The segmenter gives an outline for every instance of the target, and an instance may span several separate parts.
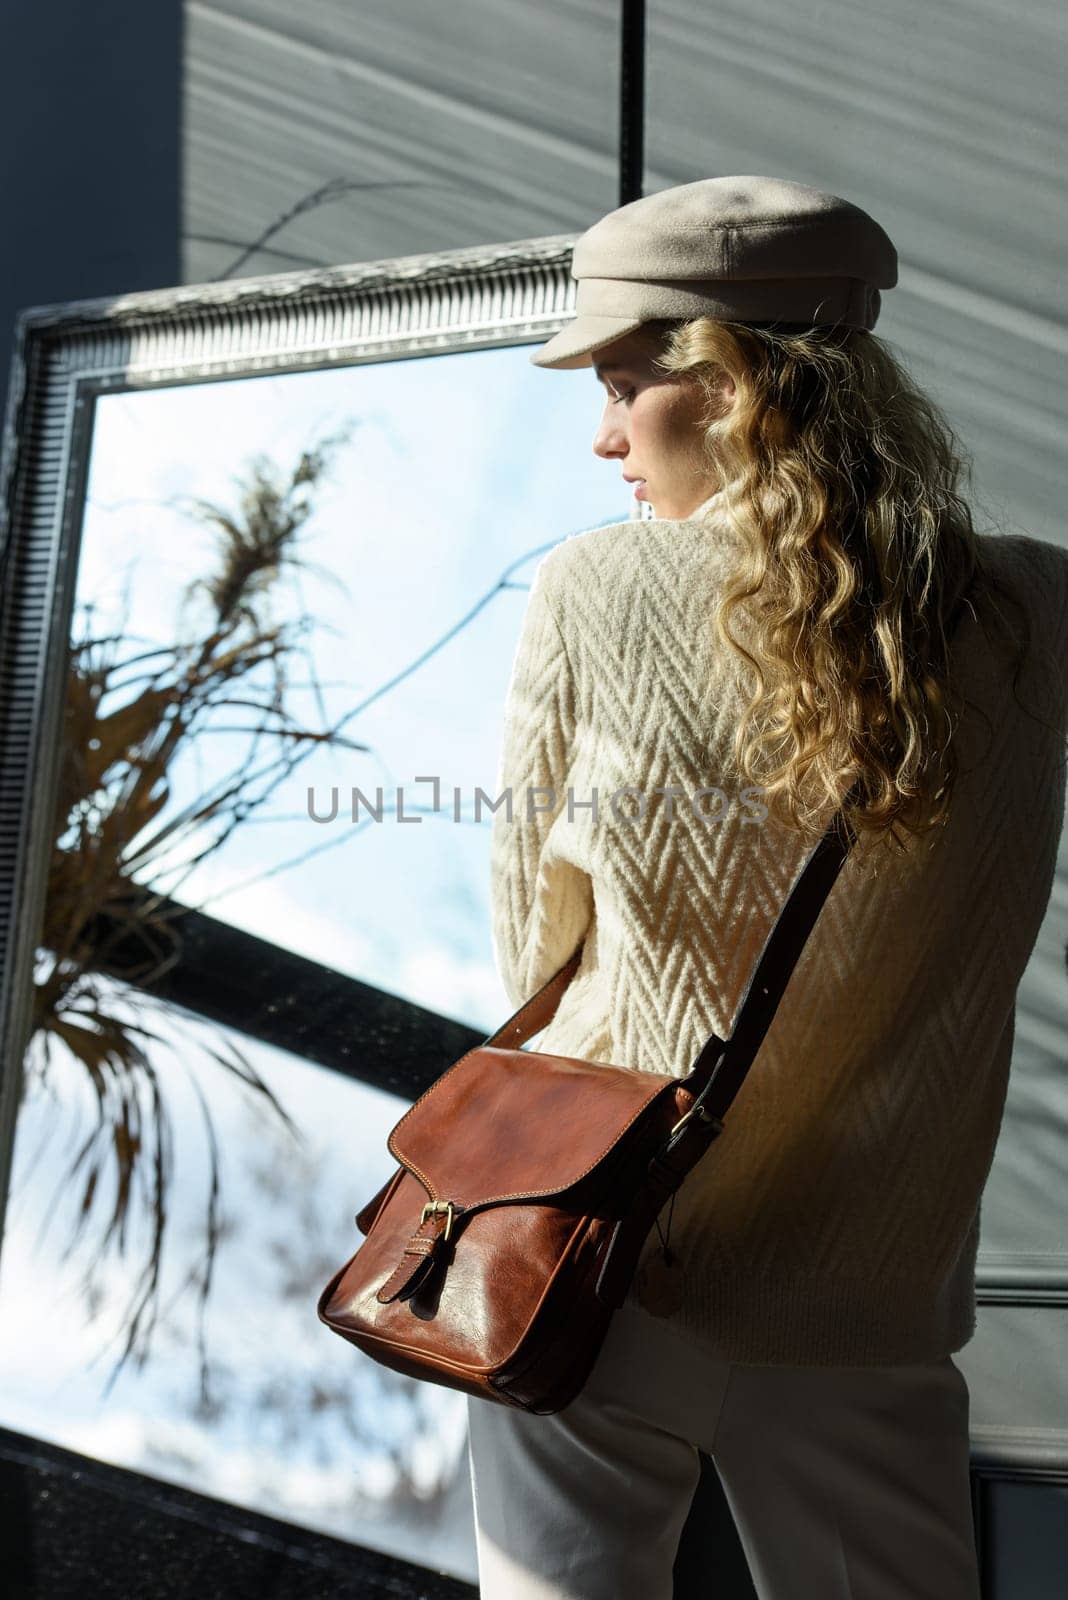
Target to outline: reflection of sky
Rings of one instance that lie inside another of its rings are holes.
[[[394,1168],[384,1140],[404,1107],[392,1098],[243,1038],[235,1039],[309,1137],[303,1159],[177,1028],[178,1013],[143,1018],[171,1048],[152,1049],[176,1133],[171,1229],[163,1263],[163,1318],[147,1365],[104,1387],[125,1335],[119,1323],[143,1258],[137,1245],[100,1275],[107,1291],[99,1317],[88,1317],[80,1277],[95,1250],[92,1228],[66,1264],[55,1259],[72,1235],[80,1184],[57,1196],[59,1179],[87,1130],[84,1070],[63,1061],[48,1093],[32,1092],[20,1111],[0,1296],[0,1422],[72,1448],[474,1579],[463,1396],[430,1384],[407,1385],[421,1425],[382,1390],[379,1367],[317,1321],[315,1296],[358,1243],[352,1216]],[[298,686],[314,672],[324,686],[325,720],[336,721],[450,630],[521,556],[512,581],[527,586],[541,551],[579,528],[630,515],[618,465],[597,460],[589,449],[602,395],[591,374],[535,370],[523,347],[103,397],[96,410],[78,586],[78,632],[91,601],[93,637],[129,625],[120,655],[203,635],[208,619],[181,591],[212,569],[212,532],[167,502],[190,495],[238,507],[235,479],[261,451],[287,475],[303,450],[352,421],[353,434],[315,493],[315,511],[298,535],[297,555],[343,580],[344,590],[311,569],[282,580],[271,599],[273,619],[313,618],[291,676]],[[489,822],[451,822],[451,786],[470,817],[476,785],[493,794],[503,702],[526,589],[501,589],[445,647],[345,727],[370,753],[316,752],[193,878],[158,886],[270,941],[487,1030],[510,1012],[493,967],[488,901]],[[195,1296],[181,1284],[202,1259],[208,1172],[202,1116],[174,1061],[198,1079],[217,1125],[228,1232],[221,1243],[206,1320],[209,1353],[226,1406],[218,1417],[196,1417]],[[171,766],[172,797],[155,826],[241,761],[248,740],[224,731],[204,736]],[[411,1468],[430,1485],[451,1473],[445,1520],[429,1529],[421,1509],[390,1507],[388,1441],[411,1439]],[[394,784],[404,785],[406,813],[431,803],[417,773],[441,777],[444,813],[407,827],[392,821]],[[387,821],[351,826],[346,801],[352,784],[371,796],[382,783]],[[308,785],[325,812],[332,784],[341,788],[340,820],[320,827],[305,814]],[[294,686],[286,706],[306,726],[323,725],[311,694]],[[312,1399],[343,1386],[361,1420]],[[184,1018],[195,1039],[219,1045],[225,1031]],[[59,1299],[73,1315],[42,1325],[39,1306]],[[338,843],[288,871],[271,870],[327,841]],[[247,1314],[250,1302],[270,1308],[269,1327]],[[107,1217],[110,1188],[93,1216]]]
[[[406,1107],[399,1099],[240,1036],[232,1038],[297,1122],[306,1142],[298,1147],[270,1114],[206,1057],[206,1048],[222,1045],[226,1031],[169,1010],[145,1016],[134,1010],[167,1044],[151,1051],[174,1131],[174,1171],[161,1276],[160,1318],[144,1368],[132,1362],[108,1385],[127,1332],[123,1321],[149,1241],[146,1212],[134,1206],[125,1261],[108,1255],[97,1275],[105,1297],[91,1317],[82,1281],[112,1202],[113,1182],[103,1184],[94,1223],[68,1258],[86,1175],[63,1188],[63,1175],[94,1124],[93,1096],[83,1071],[56,1071],[51,1081],[61,1106],[38,1091],[20,1109],[0,1282],[0,1424],[84,1454],[467,1578],[477,1576],[466,1453],[466,1404],[458,1392],[391,1374],[318,1321],[317,1294],[360,1242],[353,1215],[395,1168],[385,1138]],[[210,1171],[202,1113],[193,1083],[209,1105],[219,1145],[223,1228],[205,1320],[213,1412],[198,1412],[197,1302],[188,1275],[203,1268]],[[449,1516],[429,1519],[420,1505],[393,1504],[396,1449],[424,1496],[445,1492]],[[41,1317],[45,1303],[65,1307],[64,1317]],[[129,1017],[130,1004],[109,997],[109,1009]]]
[[[187,606],[179,623],[179,588],[210,569],[211,532],[165,501],[190,494],[237,507],[234,478],[260,450],[287,472],[304,448],[350,421],[354,430],[315,497],[316,510],[299,534],[299,555],[343,580],[345,591],[310,569],[280,583],[274,603],[277,616],[309,616],[317,624],[303,644],[325,689],[326,715],[336,721],[453,627],[518,557],[529,555],[509,580],[527,586],[541,552],[574,530],[631,514],[617,464],[597,459],[590,448],[603,393],[589,370],[547,373],[530,365],[526,346],[104,397],[96,413],[78,600],[95,602],[94,633],[116,621],[108,609],[129,588],[132,632],[167,642],[206,618]],[[466,627],[411,675],[347,724],[345,734],[372,747],[367,754],[326,749],[311,754],[227,846],[174,892],[227,921],[381,987],[482,1027],[503,1020],[509,1008],[493,967],[488,908],[488,811],[479,823],[453,820],[453,786],[460,787],[460,817],[472,819],[475,787],[493,795],[503,701],[526,588],[497,591]],[[172,808],[237,761],[246,741],[220,733],[177,766]],[[430,808],[431,787],[414,779],[432,773],[442,780],[442,811],[412,825],[396,822],[396,785],[404,787],[405,815]],[[383,785],[384,821],[351,823],[350,789],[357,785],[371,800]],[[321,725],[310,691],[292,690],[287,704],[306,725]],[[334,785],[339,789],[339,819],[318,825],[306,816],[309,785],[319,814],[328,814]],[[263,874],[328,842],[334,846],[272,877]]]

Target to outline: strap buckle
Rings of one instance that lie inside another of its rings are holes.
[[[423,1208],[419,1226],[426,1222],[428,1214],[446,1212],[446,1221],[444,1233],[442,1236],[443,1242],[448,1242],[451,1232],[454,1213],[454,1203],[450,1200],[434,1200],[426,1203]]]
[[[679,1120],[670,1130],[669,1139],[674,1138],[675,1134],[694,1118],[706,1124],[714,1126],[713,1138],[723,1131],[723,1122],[702,1104],[695,1103]]]

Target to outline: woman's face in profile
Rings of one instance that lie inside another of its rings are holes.
[[[651,504],[657,517],[676,518],[688,516],[720,486],[716,474],[700,448],[700,421],[704,401],[700,390],[693,381],[681,376],[664,376],[654,369],[655,346],[636,332],[593,351],[594,373],[605,390],[604,410],[592,446],[597,456],[620,461],[624,478],[635,483],[635,497]],[[725,377],[725,399],[733,389],[730,379]]]

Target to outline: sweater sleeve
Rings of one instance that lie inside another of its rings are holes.
[[[592,913],[592,888],[588,874],[567,857],[567,845],[575,824],[567,819],[566,806],[576,735],[575,689],[565,643],[551,600],[552,551],[537,567],[528,597],[506,695],[495,797],[506,797],[494,812],[491,849],[491,897],[494,953],[498,973],[511,1003],[518,1007],[564,964],[585,934]],[[511,817],[506,799],[511,790]]]

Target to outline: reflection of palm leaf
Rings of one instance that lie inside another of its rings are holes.
[[[117,659],[120,639],[90,639],[72,647],[44,922],[40,943],[50,962],[35,983],[33,1038],[45,1080],[56,1044],[82,1069],[95,1095],[96,1123],[65,1174],[64,1185],[79,1179],[81,1199],[71,1250],[100,1200],[105,1172],[113,1174],[115,1192],[97,1258],[111,1246],[124,1253],[136,1182],[146,1180],[152,1243],[131,1303],[125,1346],[111,1382],[132,1352],[144,1360],[156,1314],[171,1158],[170,1124],[151,1050],[168,1042],[116,1008],[159,1009],[173,1030],[175,1014],[147,991],[182,956],[178,917],[161,908],[162,894],[146,893],[132,877],[134,866],[157,884],[168,854],[186,839],[197,844],[193,865],[218,848],[253,806],[266,798],[284,773],[294,741],[331,741],[331,733],[296,727],[283,705],[284,663],[295,642],[285,626],[264,626],[258,608],[286,566],[298,565],[288,546],[311,511],[309,496],[339,435],[300,459],[287,487],[272,479],[262,461],[255,466],[238,517],[198,501],[197,514],[214,522],[221,539],[220,566],[198,586],[211,600],[214,623],[197,643],[149,651],[146,658]],[[156,822],[171,798],[170,766],[179,750],[219,708],[232,704],[260,710],[260,725],[247,729],[254,750],[269,736],[283,745],[274,767],[253,775],[248,762],[162,823]],[[293,1139],[302,1138],[298,1127],[244,1054],[227,1040],[220,1049],[199,1041],[198,1052],[226,1070],[268,1107]],[[218,1229],[218,1148],[208,1107],[199,1089],[211,1159],[206,1258],[199,1279],[202,1303],[208,1292]],[[260,667],[274,674],[273,690],[258,702],[246,684]],[[113,951],[137,951],[117,967]],[[219,830],[204,840],[209,823]]]
[[[97,749],[89,751],[86,760],[86,782],[96,788],[112,768],[124,763],[142,779],[147,775],[143,752],[147,749],[151,735],[159,729],[168,713],[181,705],[179,686],[152,687],[146,689],[109,715],[94,718],[92,738]]]

